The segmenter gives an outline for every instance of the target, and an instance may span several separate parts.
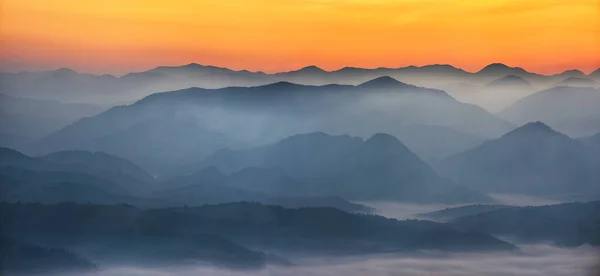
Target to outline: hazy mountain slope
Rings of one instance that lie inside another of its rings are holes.
[[[484,142],[486,139],[482,137],[457,131],[451,128],[447,127],[427,125],[415,125],[402,128],[397,132],[396,137],[412,151],[425,161],[432,164],[452,155],[477,146]]]
[[[540,195],[563,195],[584,194],[589,192],[598,191],[600,180],[600,155],[597,151],[593,150],[561,133],[555,131],[541,122],[527,124],[512,131],[497,139],[488,141],[478,147],[450,157],[440,163],[437,167],[441,174],[449,176],[470,188],[477,190],[492,192],[535,194]]]
[[[223,148],[239,148],[266,144],[291,135],[313,131],[325,131],[331,133],[343,133],[367,137],[381,131],[400,132],[403,126],[420,125],[435,125],[486,137],[498,135],[510,129],[511,125],[478,107],[458,102],[440,90],[427,89],[404,84],[388,77],[382,77],[357,86],[332,85],[320,86],[306,86],[282,82],[258,87],[235,87],[213,90],[194,88],[148,96],[132,105],[113,108],[97,116],[79,121],[45,138],[32,148],[32,152],[43,153],[64,149],[81,149],[101,151],[127,158],[149,170],[162,173]]]
[[[76,205],[72,204],[50,205],[0,204],[0,214],[6,223],[0,225],[0,230],[17,238],[38,237],[75,244],[95,241],[111,244],[118,242],[122,245],[111,247],[113,252],[136,251],[135,243],[155,236],[155,242],[146,246],[149,252],[156,251],[165,246],[164,241],[174,243],[192,241],[197,235],[217,235],[248,248],[261,248],[266,251],[276,250],[280,252],[322,254],[358,254],[427,249],[450,251],[502,250],[513,249],[511,245],[484,234],[456,231],[442,224],[424,221],[397,221],[381,217],[347,213],[331,208],[311,208],[291,209],[255,204],[238,203],[190,208],[143,210],[127,206]],[[226,252],[232,251],[223,247]]]
[[[510,207],[479,214],[457,218],[451,224],[461,229],[466,229],[515,239],[526,242],[553,242],[560,245],[571,246],[578,246],[582,244],[600,245],[600,201],[585,203],[567,203],[556,205],[529,207]]]
[[[112,183],[110,190],[119,194],[141,194],[149,190],[153,178],[143,170],[136,165],[129,161],[118,157],[98,152],[95,153],[82,151],[65,151],[53,153],[40,157],[30,157],[16,151],[6,148],[0,148],[0,166],[42,172],[59,172],[70,173],[78,175],[85,175],[96,178],[105,180],[106,183]],[[112,186],[120,187],[118,193]]]
[[[49,101],[19,98],[6,95],[0,93],[0,146],[24,146],[32,140],[40,138],[50,133],[58,130],[75,121],[84,117],[94,116],[106,109],[99,106],[88,104],[66,104],[55,101]],[[11,137],[19,137],[19,139],[11,139]]]
[[[128,160],[101,152],[96,152],[78,151],[74,150],[72,151],[64,151],[54,152],[41,157],[43,159],[51,162],[63,164],[71,167],[84,166],[98,170],[104,173],[117,173],[126,174],[136,178],[142,181],[149,182],[153,181],[152,176],[135,164]]]
[[[104,204],[135,203],[133,198],[128,196],[128,192],[119,186],[106,180],[89,175],[68,172],[50,171],[43,172],[23,169],[7,168],[0,168],[0,175],[2,192],[0,195],[0,200],[7,202],[32,202],[49,203],[72,202]]]
[[[3,273],[8,273],[5,275],[25,275],[32,274],[34,275],[46,273],[70,273],[77,272],[81,273],[93,271],[97,268],[94,264],[89,261],[66,250],[55,248],[46,248],[20,241],[1,236],[0,241],[1,246],[0,249],[0,265]]]
[[[488,212],[505,208],[512,207],[509,205],[492,205],[476,204],[474,205],[468,205],[456,207],[446,208],[441,210],[425,213],[415,214],[415,216],[420,218],[425,219],[436,221],[450,221],[460,217],[470,216],[475,215],[482,214]]]
[[[271,205],[276,205],[289,208],[310,207],[329,207],[351,212],[357,212],[368,213],[372,211],[369,207],[359,204],[349,202],[339,197],[327,196],[299,196],[307,193],[295,192],[303,187],[300,181],[288,176],[276,169],[254,168],[249,168],[227,175],[223,174],[213,167],[210,167],[188,176],[181,176],[166,180],[158,184],[155,190],[149,197],[172,203],[177,206],[187,205],[192,206],[200,206],[206,204],[215,204],[237,202],[254,202]]]
[[[492,81],[487,84],[486,86],[492,88],[507,88],[516,89],[529,88],[530,86],[529,82],[518,76],[513,75],[509,75]]]
[[[574,137],[590,135],[597,133],[600,129],[600,89],[588,87],[555,87],[537,93],[522,99],[500,112],[499,116],[516,124],[521,124],[532,121],[541,121],[558,130]]]
[[[274,144],[250,150],[238,151],[225,150],[217,153],[198,164],[190,166],[186,170],[196,170],[213,166],[224,172],[237,172],[244,175],[243,179],[253,179],[251,167],[270,168],[279,168],[260,172],[269,174],[270,181],[255,181],[247,187],[259,186],[261,191],[281,194],[286,196],[297,195],[334,195],[349,199],[366,200],[393,200],[397,201],[441,203],[460,202],[477,202],[490,200],[485,196],[473,192],[440,177],[426,164],[394,137],[386,134],[377,134],[365,141],[359,138],[347,136],[332,136],[322,133],[312,133],[293,136]],[[295,179],[290,179],[287,174]]]

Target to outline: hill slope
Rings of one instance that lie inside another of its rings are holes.
[[[536,122],[524,125],[506,134],[500,138],[486,142],[480,146],[448,158],[440,163],[438,167],[439,172],[450,177],[471,188],[483,191],[509,193],[520,193],[542,195],[563,196],[593,192],[600,189],[597,184],[600,183],[600,156],[597,151],[561,133],[555,131],[541,122]]]

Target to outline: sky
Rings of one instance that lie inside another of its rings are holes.
[[[468,71],[476,71],[490,63],[499,62],[544,74],[558,73],[568,69],[578,69],[588,73],[600,67],[600,0],[495,0],[216,0],[0,0],[0,66],[2,71],[45,70],[67,67],[80,72],[122,74],[128,72],[145,70],[161,65],[178,65],[194,63],[255,71],[276,72],[293,70],[309,65],[316,65],[327,70],[350,66],[369,68],[435,64],[450,64]]]

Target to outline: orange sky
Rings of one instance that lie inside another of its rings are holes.
[[[125,72],[145,70],[160,65],[178,65],[194,62],[238,69],[259,70],[270,72],[290,70],[312,64],[331,70],[346,66],[369,67],[395,67],[438,63],[451,64],[469,71],[475,71],[489,63],[499,62],[541,73],[553,73],[574,68],[589,72],[600,67],[600,0],[499,0],[495,1],[473,0],[168,0],[0,0],[1,43],[0,64],[4,71],[53,69],[67,67],[84,72],[121,74]]]

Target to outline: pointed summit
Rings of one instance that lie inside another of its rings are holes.
[[[409,150],[403,143],[399,141],[396,137],[389,134],[381,133],[377,133],[365,141],[364,146],[366,148],[373,152],[386,153],[393,153],[395,154],[409,152]]]
[[[528,73],[528,72],[521,68],[517,67],[510,67],[504,64],[500,63],[493,63],[488,65],[479,71],[477,74],[487,76],[498,76],[515,75],[519,75]]]
[[[365,88],[382,89],[397,88],[407,86],[407,84],[401,82],[389,76],[382,76],[358,85],[358,87]]]
[[[321,68],[314,65],[310,65],[312,66],[307,66],[302,68],[296,71],[309,72],[327,72]]]
[[[591,77],[596,78],[600,78],[600,68],[599,68],[595,70],[588,75]]]
[[[544,136],[565,135],[561,133],[554,130],[550,127],[544,123],[540,121],[535,122],[531,122],[523,125],[503,135],[502,138],[508,137],[527,136],[531,136],[536,135],[534,136],[538,137],[542,135]]]
[[[586,75],[582,71],[574,69],[570,70],[567,70],[559,74],[558,75],[558,76],[565,77],[585,77]]]
[[[514,75],[509,75],[493,81],[492,81],[485,86],[492,87],[513,86],[519,86],[526,87],[530,86],[530,83],[518,76]]]

